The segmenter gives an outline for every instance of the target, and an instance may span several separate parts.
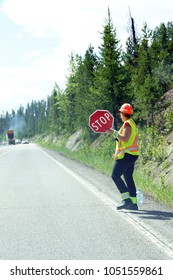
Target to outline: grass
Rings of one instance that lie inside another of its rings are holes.
[[[145,193],[150,196],[158,202],[167,206],[173,208],[173,190],[171,186],[166,186],[161,184],[157,184],[153,182],[152,177],[147,175],[147,170],[143,171],[142,168],[137,169],[139,170],[135,170],[134,175],[135,181],[137,186],[139,186],[144,192]]]
[[[81,162],[93,168],[106,174],[110,174],[113,166],[113,160],[105,161],[105,158],[101,156],[97,156],[89,151],[88,152],[85,150],[79,151],[75,151],[75,152],[68,149],[63,146],[49,143],[39,142],[39,145],[48,149],[50,149],[58,152],[70,158]],[[111,165],[112,163],[112,167]]]
[[[44,147],[61,153],[70,158],[81,162],[91,167],[108,175],[111,175],[112,169],[114,164],[114,160],[104,154],[105,153],[101,154],[101,149],[97,150],[92,150],[87,147],[79,151],[72,151],[66,148],[62,143],[58,144],[47,143],[43,142],[37,143],[43,147]],[[141,188],[144,193],[145,194],[150,196],[158,202],[167,206],[173,208],[173,189],[163,184],[158,185],[153,182],[150,172],[146,169],[141,164],[137,164],[134,174],[134,179],[137,186]]]

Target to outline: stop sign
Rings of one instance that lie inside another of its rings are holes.
[[[92,130],[97,133],[104,133],[109,129],[113,127],[114,118],[108,110],[97,110],[92,114],[90,115],[89,120],[89,125]]]

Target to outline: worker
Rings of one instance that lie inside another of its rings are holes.
[[[121,194],[122,198],[122,203],[116,208],[119,210],[123,209],[138,210],[136,192],[136,188],[135,183],[133,177],[134,167],[135,163],[138,158],[139,154],[138,141],[138,133],[136,125],[132,117],[133,112],[133,108],[131,104],[126,103],[121,106],[119,111],[121,119],[123,124],[119,131],[114,130],[113,128],[109,129],[109,133],[117,140],[116,142],[115,159],[115,164],[113,168],[112,174],[112,178],[117,187]],[[122,175],[124,176],[124,180],[122,179]]]

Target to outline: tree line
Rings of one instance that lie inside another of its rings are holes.
[[[48,95],[47,100],[33,101],[25,108],[20,106],[18,110],[0,116],[0,134],[2,135],[11,126],[17,130],[19,137],[32,137],[37,134],[56,133],[54,134],[68,133],[70,134],[82,127],[88,139],[93,139],[95,136],[88,126],[89,115],[93,113],[96,109],[104,109],[108,110],[113,114],[115,119],[114,125],[117,129],[119,125],[119,121],[118,109],[124,103],[131,103],[134,108],[134,117],[140,126],[159,126],[158,121],[160,114],[164,109],[162,100],[165,92],[173,87],[173,22],[162,23],[153,30],[149,29],[145,22],[140,36],[136,36],[132,18],[131,17],[132,26],[131,33],[126,42],[125,50],[121,47],[111,16],[109,8],[108,13],[103,26],[103,31],[101,34],[101,44],[99,47],[99,52],[96,54],[92,45],[90,44],[84,55],[71,53],[69,61],[69,73],[67,77],[65,89],[61,90],[56,82],[50,95]],[[168,121],[173,118],[171,110],[168,114]],[[173,127],[173,121],[169,127],[170,131]],[[164,104],[165,108],[170,104]]]

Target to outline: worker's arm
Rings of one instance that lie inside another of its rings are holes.
[[[127,142],[129,139],[131,135],[131,126],[125,126],[124,130],[124,134],[120,133],[117,133],[119,132],[113,129],[114,128],[109,129],[109,131],[108,131],[110,135],[112,135],[116,138],[122,141]]]

